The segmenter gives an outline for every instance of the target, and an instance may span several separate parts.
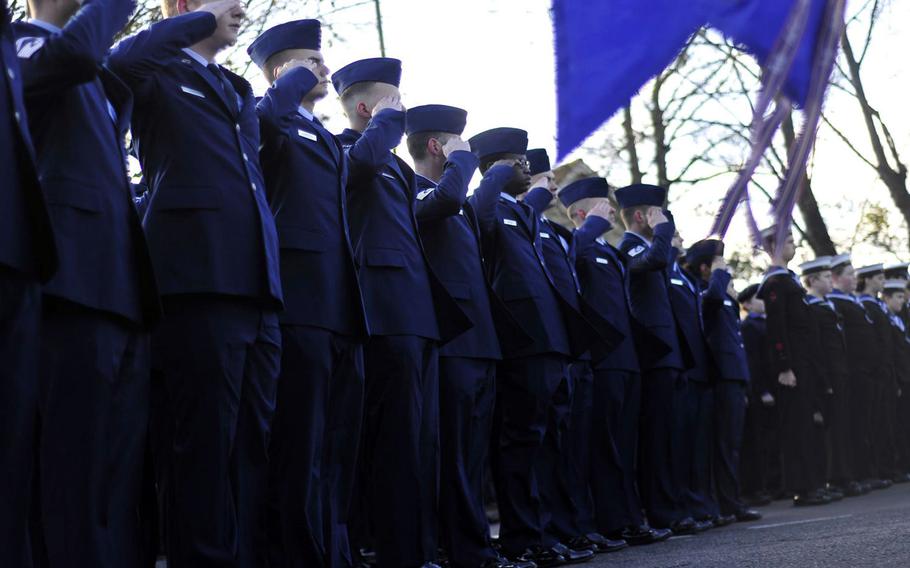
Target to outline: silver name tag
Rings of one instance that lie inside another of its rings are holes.
[[[201,98],[207,98],[202,92],[187,86],[181,85],[180,88],[183,92]]]
[[[605,258],[602,258],[598,257],[595,259],[596,263],[601,264],[607,265],[609,264],[609,260]]]
[[[507,219],[503,219],[503,223],[508,226],[513,226],[513,227],[517,226],[517,222],[515,220],[509,219],[505,218]]]
[[[314,134],[301,129],[300,130],[299,128],[297,132],[300,137],[307,139],[311,141],[316,141],[318,137]]]

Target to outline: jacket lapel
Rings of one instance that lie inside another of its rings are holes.
[[[229,103],[227,96],[223,87],[219,80],[205,67],[198,62],[187,57],[184,61],[189,63],[191,67],[205,82],[209,87],[212,92],[220,102],[223,108],[232,118],[236,117],[234,111],[235,105]]]

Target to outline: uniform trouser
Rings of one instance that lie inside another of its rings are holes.
[[[450,564],[457,568],[472,568],[497,556],[490,543],[489,524],[486,517],[483,496],[485,470],[493,419],[496,388],[496,361],[455,357],[439,357],[441,469],[441,480],[439,500],[441,545],[447,550]]]
[[[746,394],[747,382],[720,380],[714,385],[716,425],[715,433],[716,449],[713,462],[713,468],[718,504],[722,515],[734,514],[745,508],[740,499],[739,471],[746,404]]]
[[[559,541],[566,541],[595,531],[593,505],[590,490],[590,476],[591,450],[593,373],[589,361],[575,361],[570,366],[570,407],[566,423],[554,423],[555,428],[562,433],[557,457],[559,468],[556,473],[557,491],[549,492],[557,498],[549,499],[544,494],[545,504],[550,514],[547,532]]]
[[[689,380],[683,389],[678,390],[680,396],[678,417],[682,420],[680,427],[674,429],[673,449],[679,454],[674,458],[674,464],[679,464],[678,469],[673,472],[678,481],[686,511],[690,516],[700,519],[717,516],[718,508],[713,495],[711,467],[715,433],[714,390],[711,384],[707,382]]]
[[[270,567],[275,568],[343,567],[352,565],[347,523],[360,438],[364,390],[363,346],[361,342],[324,329],[314,327],[282,325],[281,370],[278,383],[277,404],[269,453],[270,546]]]
[[[545,529],[549,514],[542,499],[542,492],[549,491],[554,480],[546,475],[557,467],[553,461],[558,455],[552,446],[558,441],[558,432],[553,432],[556,409],[565,408],[568,400],[568,359],[561,355],[546,354],[503,361],[497,370],[497,414],[498,450],[494,462],[501,522],[500,541],[507,556],[517,555],[530,547],[551,544],[553,539],[546,534]]]
[[[814,410],[809,389],[798,385],[794,387],[783,387],[779,390],[778,399],[781,406],[781,440],[784,475],[784,488],[791,493],[803,493],[820,488],[824,481],[818,478],[817,453],[818,426],[813,421]],[[797,380],[802,375],[797,371]]]
[[[679,424],[678,411],[679,391],[685,384],[679,371],[674,369],[651,369],[642,374],[642,390],[640,424],[639,469],[638,474],[640,496],[649,522],[660,529],[686,517],[685,507],[681,500],[679,480],[675,477],[673,459],[674,428]]]
[[[853,462],[853,471],[858,481],[874,477],[874,457],[871,446],[871,425],[873,420],[874,384],[870,376],[866,373],[851,373],[848,389],[850,399],[851,447]]]
[[[827,425],[828,471],[828,479],[834,484],[841,487],[847,482],[855,480],[852,468],[850,437],[851,436],[850,403],[846,381],[840,381],[832,385],[833,394],[828,398],[824,417]]]
[[[245,300],[201,295],[165,297],[164,318],[152,338],[152,367],[157,396],[153,416],[159,491],[165,514],[168,568],[256,568],[267,565],[266,502],[270,427],[274,411],[282,340],[276,314]]]
[[[44,297],[40,359],[37,487],[33,529],[35,565],[42,567],[130,568],[142,566],[142,536],[138,517],[149,410],[149,335],[124,319],[61,300]]]
[[[877,478],[890,479],[896,475],[895,463],[896,449],[894,434],[894,425],[897,409],[897,386],[890,377],[886,380],[876,383],[876,394],[873,430],[873,449],[875,453],[875,472]]]
[[[38,388],[39,332],[41,316],[41,297],[39,285],[32,279],[11,270],[3,269],[0,273],[0,548],[3,564],[14,568],[31,567],[27,525],[30,504],[32,468],[34,461],[35,445],[34,436]]]
[[[770,491],[769,474],[771,460],[776,458],[773,448],[772,439],[775,430],[774,425],[778,415],[778,406],[764,406],[759,394],[753,392],[745,412],[745,420],[740,465],[742,489],[743,494],[753,496]]]
[[[641,396],[641,378],[639,374],[627,371],[607,369],[594,371],[591,482],[591,490],[594,501],[597,531],[603,534],[609,534],[627,527],[637,527],[643,524],[642,510],[635,478]]]
[[[382,568],[406,568],[419,566],[436,556],[439,441],[439,405],[438,360],[436,342],[416,336],[373,336],[365,347],[366,389],[361,476],[367,496],[378,566]]]

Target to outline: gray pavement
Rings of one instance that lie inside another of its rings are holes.
[[[880,491],[819,507],[796,508],[782,500],[760,509],[765,518],[751,523],[739,523],[695,536],[675,537],[664,543],[640,547],[632,547],[616,553],[598,556],[595,562],[585,565],[646,568],[773,567],[824,568],[843,567],[910,568],[910,484],[902,484]]]

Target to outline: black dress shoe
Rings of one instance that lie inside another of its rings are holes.
[[[557,543],[551,548],[563,556],[567,564],[572,564],[588,562],[594,557],[595,553],[589,549],[577,549],[567,546],[562,543]]]
[[[868,479],[863,482],[868,485],[871,490],[880,490],[885,489],[891,486],[891,482],[887,480],[881,479]]]
[[[833,501],[838,501],[843,500],[844,496],[843,492],[837,490],[833,488],[827,488],[821,490]]]
[[[697,529],[696,522],[691,517],[687,517],[680,520],[672,522],[669,527],[673,534],[674,535],[682,535],[697,534]]]
[[[753,509],[741,509],[736,511],[734,515],[737,522],[748,522],[753,521],[760,520],[762,517],[761,513]]]
[[[537,566],[534,562],[517,560],[515,561],[511,561],[501,555],[498,558],[490,559],[482,563],[479,568],[537,568]]]
[[[632,546],[636,546],[647,545],[667,540],[673,533],[668,529],[657,529],[643,525],[636,527],[628,527],[615,533],[611,533],[608,537],[612,540],[623,540]]]
[[[845,497],[853,497],[858,496],[864,494],[863,488],[858,482],[852,481],[845,484],[843,488],[843,492]]]
[[[570,549],[587,549],[597,554],[602,553],[614,552],[626,548],[629,544],[624,540],[620,539],[614,540],[608,538],[598,533],[590,533],[590,534],[572,539],[567,543]]]
[[[566,558],[554,549],[540,546],[536,546],[527,550],[517,558],[518,562],[530,562],[541,568],[545,568],[553,566],[560,566],[567,563]]]
[[[702,520],[695,520],[695,533],[701,533],[711,529],[715,527],[713,519],[706,519]]]
[[[714,518],[714,523],[715,527],[722,527],[727,526],[736,522],[737,520],[737,516],[730,514],[732,515],[720,515]]]
[[[832,499],[817,489],[816,491],[798,494],[793,497],[794,506],[809,506],[826,505],[830,503]]]

